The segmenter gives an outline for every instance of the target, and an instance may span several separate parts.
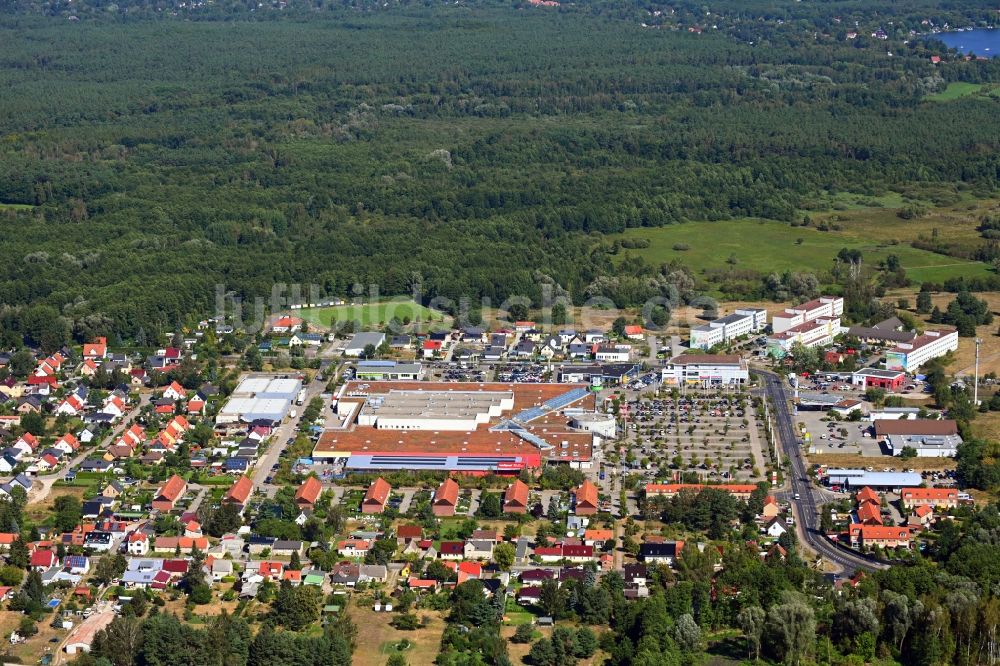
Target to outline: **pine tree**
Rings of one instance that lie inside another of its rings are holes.
[[[11,545],[8,560],[13,565],[22,568],[27,568],[30,561],[30,557],[28,547],[23,538],[19,535]]]

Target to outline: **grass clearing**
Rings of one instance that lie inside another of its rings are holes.
[[[853,454],[841,454],[826,453],[822,454],[811,454],[807,456],[809,463],[814,464],[828,465],[836,468],[866,468],[870,466],[880,471],[887,467],[899,470],[912,468],[917,471],[932,470],[951,470],[956,468],[956,460],[949,458],[913,458],[906,461],[897,458],[886,456],[865,456]]]
[[[407,321],[425,323],[451,322],[451,318],[446,315],[419,304],[410,299],[394,299],[376,303],[304,308],[294,313],[309,323],[327,328],[337,323],[348,321],[359,321],[362,328],[380,327],[386,324],[395,317],[403,322]]]
[[[658,228],[633,228],[617,237],[649,240],[649,247],[623,250],[620,257],[638,256],[655,265],[675,260],[698,269],[725,269],[730,255],[736,260],[735,269],[748,268],[764,273],[802,270],[807,267],[812,270],[822,271],[832,267],[835,256],[843,248],[862,250],[866,263],[878,263],[893,253],[898,256],[909,277],[916,281],[941,281],[950,277],[973,277],[990,274],[990,267],[984,263],[953,258],[907,246],[904,239],[915,239],[926,223],[919,223],[908,229],[909,222],[897,218],[889,211],[879,210],[881,227],[878,231],[864,228],[864,216],[845,223],[840,231],[820,231],[813,227],[793,227],[778,221],[744,219],[712,222],[691,222]]]
[[[441,638],[445,624],[442,613],[424,610],[415,610],[416,616],[430,618],[427,626],[411,631],[398,630],[389,625],[396,613],[375,613],[366,602],[364,605],[351,604],[350,615],[357,626],[362,628],[357,637],[357,648],[354,653],[353,666],[383,666],[395,650],[395,646],[404,638],[410,642],[410,647],[402,652],[410,666],[432,666],[439,651]]]
[[[30,503],[25,507],[25,516],[34,522],[44,522],[45,519],[53,515],[53,508],[56,498],[62,496],[74,496],[81,500],[88,494],[89,496],[90,486],[54,486],[42,502]]]
[[[971,424],[971,429],[975,436],[984,439],[996,441],[1000,439],[1000,412],[987,412],[985,413],[978,413]],[[979,398],[983,399],[982,392]]]
[[[981,84],[965,82],[950,82],[943,91],[929,95],[924,98],[928,101],[937,102],[945,102],[980,93],[986,86],[986,84]]]

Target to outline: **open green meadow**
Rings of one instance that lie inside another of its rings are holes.
[[[975,95],[984,92],[991,96],[996,96],[998,91],[994,88],[986,84],[965,82],[952,82],[947,85],[946,90],[927,96],[925,99],[936,102],[945,102],[955,100],[964,97]]]
[[[305,308],[295,313],[309,323],[329,328],[336,323],[355,320],[366,328],[386,324],[394,318],[402,321],[427,323],[449,320],[448,316],[419,304],[409,299],[396,299],[377,303]]]
[[[835,256],[842,248],[857,249],[863,253],[864,262],[875,263],[884,260],[891,254],[897,255],[911,280],[937,282],[956,276],[974,277],[990,274],[990,267],[985,263],[958,259],[911,247],[898,235],[889,230],[875,234],[849,222],[840,231],[820,231],[812,227],[795,227],[776,221],[743,219],[711,222],[692,222],[658,228],[643,228],[631,229],[617,237],[631,239],[647,239],[649,247],[623,250],[621,256],[638,256],[653,264],[677,260],[695,270],[727,268],[730,256],[736,259],[736,268],[750,269],[764,273],[790,271],[817,271],[832,267]],[[903,233],[904,222],[900,221],[899,234]]]

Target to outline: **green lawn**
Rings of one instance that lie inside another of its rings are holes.
[[[451,321],[448,316],[407,299],[394,299],[371,304],[351,305],[305,308],[296,313],[306,321],[320,326],[329,327],[335,322],[360,321],[362,328],[377,327],[388,322],[394,317],[402,321],[419,321],[423,323],[443,321]]]
[[[26,204],[20,204],[6,203],[0,202],[0,211],[4,210],[8,210],[23,211],[30,210],[34,208],[34,206]]]
[[[972,83],[966,82],[952,82],[947,85],[945,90],[925,97],[929,101],[941,102],[950,101],[963,97],[973,95],[978,93],[984,88],[985,84]]]
[[[865,262],[876,263],[891,254],[897,255],[910,278],[916,281],[938,281],[955,276],[980,276],[989,274],[989,266],[981,262],[966,261],[914,248],[902,243],[895,245],[886,240],[872,241],[860,234],[831,231],[824,232],[808,227],[792,227],[782,222],[745,219],[713,222],[692,222],[658,228],[630,229],[619,237],[634,239],[648,239],[651,244],[647,248],[623,250],[621,256],[638,255],[654,265],[677,259],[696,271],[705,268],[725,268],[731,254],[737,259],[736,268],[752,269],[764,273],[792,270],[822,271],[830,268],[834,258],[841,248],[861,249]],[[687,250],[674,248],[687,245]]]

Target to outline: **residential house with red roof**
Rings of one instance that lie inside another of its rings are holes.
[[[937,509],[946,509],[958,507],[958,491],[954,488],[936,488],[906,487],[901,489],[900,494],[903,507],[909,509],[920,506],[930,506]]]
[[[446,517],[455,515],[459,493],[459,486],[452,478],[446,478],[435,492],[432,503],[432,510],[434,515],[438,517]]]
[[[872,502],[863,502],[857,509],[858,522],[864,525],[883,525],[880,505]]]
[[[856,524],[850,525],[850,540],[852,545],[863,547],[900,548],[909,548],[910,542],[910,530],[906,527]]]
[[[433,340],[427,339],[422,344],[422,353],[424,358],[432,358],[436,355],[441,353],[444,343],[439,340]]]
[[[37,438],[31,432],[26,432],[20,435],[13,445],[13,447],[21,450],[26,454],[32,454],[37,448],[39,443]]]
[[[172,381],[163,392],[162,397],[175,401],[180,400],[186,397],[186,393],[183,387],[176,381]]]
[[[186,481],[181,477],[175,474],[165,483],[159,488],[154,496],[152,503],[153,508],[162,512],[168,512],[174,509],[176,503],[184,494],[186,490]]]
[[[445,560],[461,560],[465,558],[465,543],[461,541],[442,541],[438,550],[439,558]]]
[[[303,322],[301,318],[286,315],[280,317],[275,320],[272,326],[272,331],[275,333],[292,333],[301,330]]]
[[[41,572],[46,571],[59,564],[59,559],[54,551],[46,549],[39,549],[31,553],[29,565],[32,570]]]
[[[155,538],[153,550],[157,552],[175,552],[179,549],[183,553],[190,553],[196,548],[203,552],[208,548],[209,544],[208,539],[204,537],[170,536],[163,536]]]
[[[930,525],[934,517],[934,511],[932,507],[925,504],[915,508],[908,518],[907,523],[908,526],[917,527],[926,527]]]
[[[338,542],[337,549],[338,554],[345,557],[364,557],[371,548],[372,542],[365,539],[346,539]]]
[[[391,492],[391,486],[383,478],[379,477],[370,485],[361,504],[361,510],[363,514],[380,514],[384,512],[389,497]]]
[[[53,448],[57,449],[68,455],[77,451],[80,447],[80,443],[76,436],[71,433],[66,433],[54,442]]]
[[[589,479],[585,479],[583,483],[575,490],[575,506],[574,513],[577,515],[593,515],[597,513],[599,504],[598,497],[598,489]]]
[[[294,497],[295,502],[299,509],[313,509],[322,492],[322,484],[315,476],[309,476],[303,482],[297,490]]]
[[[207,404],[205,397],[198,393],[187,402],[186,410],[188,414],[195,414],[204,415]]]
[[[520,480],[517,480],[509,486],[505,492],[503,504],[504,513],[523,514],[527,512],[529,497],[529,487]]]
[[[396,529],[397,545],[406,545],[412,541],[421,539],[423,531],[421,526],[417,525],[401,525]]]
[[[144,556],[150,551],[150,544],[148,535],[144,532],[136,531],[128,535],[127,540],[127,550],[130,555],[139,556]]]
[[[765,498],[762,510],[761,515],[765,520],[769,520],[778,516],[781,512],[781,507],[777,500],[774,496],[769,495]]]
[[[107,357],[107,341],[106,337],[98,337],[92,342],[83,344],[83,358],[90,360],[103,359]]]
[[[644,337],[643,329],[642,326],[636,325],[628,325],[624,327],[624,335],[628,338],[634,340],[642,340]]]
[[[234,504],[238,506],[242,512],[246,505],[253,491],[253,481],[248,477],[243,475],[233,484],[223,497],[222,501],[229,504]]]
[[[87,407],[77,394],[70,394],[65,397],[57,406],[53,412],[58,415],[76,416],[84,412]]]

